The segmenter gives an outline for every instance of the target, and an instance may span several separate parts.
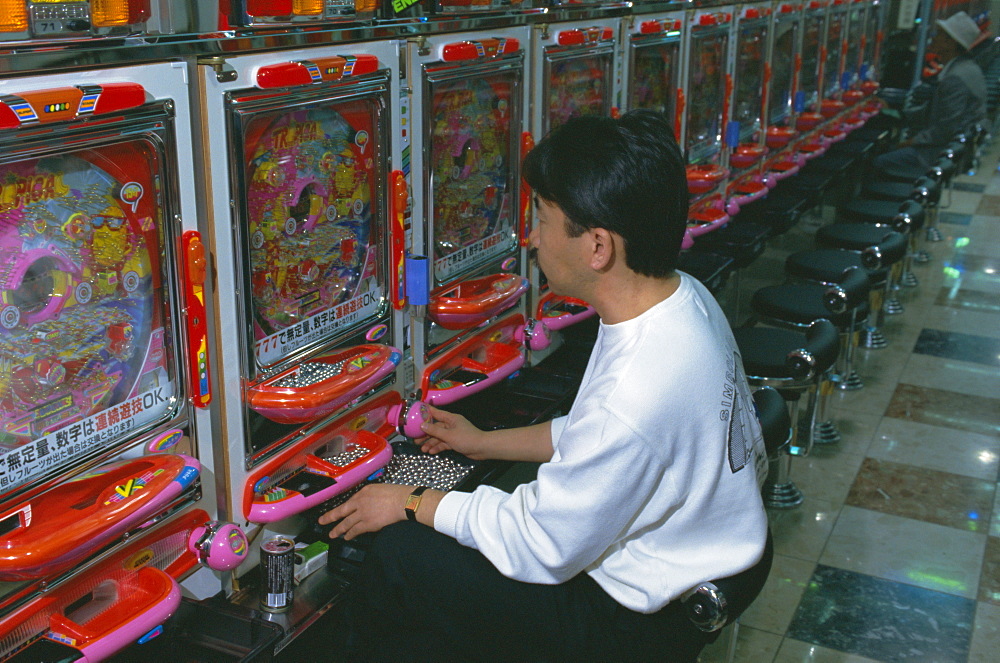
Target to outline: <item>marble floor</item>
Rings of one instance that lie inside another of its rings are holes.
[[[734,660],[745,662],[991,662],[1000,660],[1000,424],[1000,175],[997,171],[999,140],[986,153],[977,176],[960,175],[949,205],[939,218],[944,241],[925,244],[932,261],[914,266],[920,285],[900,291],[905,313],[887,318],[888,348],[860,351],[858,370],[865,382],[863,390],[834,393],[834,415],[844,439],[838,444],[815,447],[811,456],[792,460],[792,478],[806,495],[798,509],[769,512],[776,550],[772,573],[762,594],[741,619]],[[809,237],[824,219],[811,217],[775,242],[743,278],[741,298],[762,282],[761,273],[780,274],[785,254],[810,245]],[[725,660],[728,633],[701,655],[705,663]]]

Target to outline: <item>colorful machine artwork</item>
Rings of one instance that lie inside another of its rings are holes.
[[[690,68],[688,86],[688,107],[687,148],[692,154],[700,148],[715,146],[721,137],[722,112],[725,96],[725,59],[728,38],[724,32],[691,39]]]
[[[679,53],[679,43],[666,44],[636,49],[632,76],[630,108],[647,109],[662,113],[670,118],[674,117],[676,100],[676,59]]]
[[[497,253],[510,249],[510,234],[513,230],[511,172],[513,82],[507,74],[490,74],[474,80],[466,78],[436,82],[434,89],[430,147],[433,177],[435,270],[438,280],[443,280]]]
[[[88,417],[168,380],[168,340],[163,330],[166,302],[159,260],[161,252],[159,191],[154,149],[147,141],[135,140],[104,147],[0,164],[0,420],[0,449],[11,449]]]
[[[548,82],[548,131],[563,124],[572,117],[581,116],[603,115],[608,113],[608,83],[604,63],[608,56],[588,56],[556,60],[552,62]]]
[[[361,100],[339,103],[335,109],[325,106],[289,112],[285,109],[257,116],[249,123],[246,133],[247,177],[251,283],[255,336],[259,340],[324,312],[375,287],[380,276],[380,257],[373,219],[378,163],[374,118],[368,101]]]
[[[733,119],[741,123],[741,132],[745,132],[752,128],[759,128],[761,119],[762,99],[764,87],[764,64],[766,57],[767,25],[760,25],[742,29],[737,45],[737,56]]]

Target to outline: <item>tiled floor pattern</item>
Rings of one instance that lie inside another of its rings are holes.
[[[744,662],[989,662],[1000,661],[1000,410],[1000,175],[995,171],[1000,140],[985,157],[977,176],[961,176],[939,221],[944,241],[925,244],[933,260],[913,267],[921,284],[899,292],[906,312],[887,318],[888,349],[860,351],[858,367],[866,388],[834,394],[833,412],[843,438],[839,444],[816,447],[810,457],[793,459],[792,477],[807,496],[799,508],[769,513],[776,546],[775,562],[764,592],[741,619],[734,660]],[[811,216],[774,242],[744,276],[738,300],[742,302],[771,275],[781,272],[786,254],[811,246],[810,234],[826,220]],[[725,660],[728,633],[701,656],[706,663]]]

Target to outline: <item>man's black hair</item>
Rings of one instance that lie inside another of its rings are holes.
[[[684,160],[669,122],[664,115],[649,110],[634,110],[617,119],[593,116],[573,118],[551,132],[528,154],[523,165],[523,177],[538,197],[557,205],[568,218],[567,233],[577,237],[588,229],[603,228],[619,235],[624,240],[626,265],[636,273],[657,277],[668,276],[675,268],[687,222],[688,194]]]

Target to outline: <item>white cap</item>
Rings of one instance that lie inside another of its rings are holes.
[[[937,20],[936,23],[939,28],[943,30],[967,51],[976,41],[980,36],[981,32],[974,20],[969,17],[967,13],[961,10],[944,20]]]

